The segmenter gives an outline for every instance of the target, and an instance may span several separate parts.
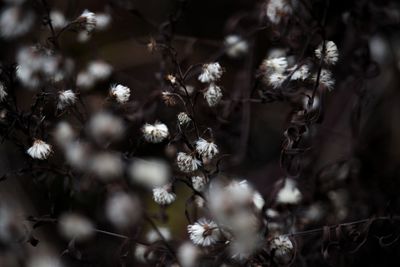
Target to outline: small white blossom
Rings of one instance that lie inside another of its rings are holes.
[[[153,200],[157,203],[161,205],[168,205],[175,201],[176,197],[176,194],[172,192],[172,185],[170,184],[168,184],[163,186],[154,188],[153,191]]]
[[[68,239],[83,240],[88,239],[93,233],[94,228],[91,222],[86,218],[80,215],[72,213],[68,213],[61,216],[59,220],[59,228],[62,235]]]
[[[143,135],[145,140],[151,143],[159,143],[165,140],[169,136],[169,132],[167,127],[165,124],[158,122],[154,123],[156,124],[152,124],[146,123],[142,128]]]
[[[196,150],[202,158],[207,159],[211,159],[216,155],[220,152],[219,151],[218,148],[216,144],[212,142],[209,142],[202,138],[199,138],[196,142]]]
[[[163,226],[159,227],[158,228],[159,233],[160,231],[160,235],[157,231],[153,229],[147,233],[146,238],[149,243],[153,243],[163,239],[167,240],[167,241],[171,239],[171,234],[170,230],[166,227],[161,227]],[[160,236],[161,233],[162,239]]]
[[[272,58],[266,59],[262,62],[261,67],[261,69],[265,71],[267,73],[277,73],[281,74],[285,72],[288,66],[287,58],[285,57],[279,57],[275,58]]]
[[[289,178],[285,179],[283,188],[278,192],[276,200],[278,204],[297,204],[301,201],[302,197],[302,195],[298,188],[296,186],[295,181]]]
[[[330,91],[332,90],[335,84],[335,80],[332,76],[332,74],[329,70],[323,69],[322,68],[319,79],[319,83],[325,87]],[[313,76],[313,80],[316,81],[318,77],[318,73],[317,73]]]
[[[140,212],[141,208],[137,200],[137,199],[126,193],[122,192],[116,192],[111,195],[107,200],[105,210],[106,215],[109,221],[115,226],[120,228],[124,228],[128,227],[134,223],[138,220],[140,216]]]
[[[191,240],[194,244],[206,247],[206,246],[210,246],[214,244],[220,239],[220,235],[218,227],[216,223],[210,220],[204,219],[206,218],[202,218],[192,225],[188,225],[188,231]]]
[[[112,66],[109,64],[101,60],[94,60],[89,63],[87,67],[87,73],[93,76],[95,79],[99,80],[103,80],[108,78],[111,74],[113,70]]]
[[[119,84],[117,85],[112,85],[110,91],[110,93],[117,101],[118,102],[122,104],[127,102],[128,100],[129,102],[130,93],[130,89],[127,87]]]
[[[336,45],[333,41],[327,41],[325,44],[324,58],[323,59],[325,63],[331,65],[335,65],[337,62],[339,58],[339,54],[338,49]],[[323,52],[323,43],[321,43],[315,51],[315,54],[318,59],[321,59]]]
[[[177,156],[177,164],[179,169],[183,172],[189,173],[192,172],[196,171],[202,163],[193,156],[183,152],[179,152]]]
[[[146,186],[150,188],[161,186],[167,183],[170,175],[170,167],[166,162],[159,160],[152,159],[148,160],[139,159],[135,159],[131,165],[130,164],[129,173],[132,180]]]
[[[306,65],[301,65],[301,66],[297,68],[297,65],[290,70],[292,71],[294,70],[290,78],[292,80],[303,80],[303,81],[307,79],[310,75],[310,70],[308,66]]]
[[[76,94],[71,90],[67,90],[59,92],[57,105],[57,109],[61,110],[68,106],[74,105],[77,99]]]
[[[191,176],[192,185],[195,190],[200,192],[204,190],[207,184],[207,179],[205,177],[201,176],[193,176],[192,178]]]
[[[89,33],[93,31],[96,27],[97,22],[96,15],[95,13],[91,12],[88,10],[84,10],[83,12],[78,19],[79,20],[83,21],[83,23],[85,30]]]
[[[51,145],[48,144],[41,140],[37,139],[36,139],[33,144],[27,151],[27,152],[32,158],[37,159],[43,160],[48,158],[52,151],[52,149]]]
[[[29,32],[29,31],[33,25],[35,20],[35,16],[33,12],[29,10],[24,10],[18,6],[10,6],[3,9],[0,14],[0,34],[3,38],[12,39],[23,35]]]
[[[5,88],[4,84],[0,82],[0,101],[3,101],[6,97],[8,94],[5,89]]]
[[[247,53],[248,49],[248,43],[244,40],[243,40],[241,36],[237,35],[230,35],[225,38],[225,43],[226,51],[227,55],[233,58],[235,58],[243,55]]]
[[[202,69],[202,73],[199,75],[198,79],[203,83],[207,83],[214,82],[220,79],[223,73],[223,69],[222,68],[218,62],[216,62],[212,63],[204,64]]]
[[[180,112],[177,117],[178,117],[178,121],[180,125],[184,125],[189,123],[191,120],[191,119],[188,115],[188,114],[184,112]]]
[[[283,74],[279,73],[272,73],[272,74],[268,76],[267,83],[275,89],[276,89],[282,86],[283,82],[286,80],[287,76]]]
[[[266,14],[268,18],[271,22],[275,24],[279,24],[284,17],[290,15],[292,12],[292,8],[288,2],[288,0],[270,0],[267,5],[266,10]]]
[[[208,87],[203,93],[207,103],[210,107],[216,106],[218,104],[222,97],[223,96],[222,91],[220,87],[212,83],[208,86]]]
[[[285,264],[289,263],[293,256],[293,250],[294,248],[292,243],[290,239],[286,236],[281,235],[275,238],[271,241],[270,248],[273,254],[273,257],[276,262],[280,263]]]
[[[50,13],[50,17],[52,25],[55,29],[59,29],[63,27],[67,24],[67,22],[65,18],[64,14],[57,10],[52,10]]]

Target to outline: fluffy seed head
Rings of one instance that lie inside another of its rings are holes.
[[[179,124],[182,125],[188,124],[191,120],[191,119],[188,115],[188,114],[184,112],[180,112],[177,117],[178,119]]]
[[[191,176],[192,185],[195,190],[200,192],[204,190],[207,184],[207,179],[205,177],[201,176],[193,176],[192,178]]]
[[[193,156],[183,152],[179,152],[177,156],[177,164],[179,169],[183,172],[189,173],[192,172],[196,171],[201,165],[201,162]]]
[[[220,101],[223,95],[220,87],[212,83],[208,86],[208,87],[203,93],[207,103],[210,107],[216,106]]]
[[[43,160],[48,158],[52,151],[52,146],[39,139],[36,139],[33,143],[33,144],[27,151],[27,152],[32,158],[37,159]]]
[[[1,81],[0,84],[0,101],[3,101],[6,97],[8,94],[5,89],[5,87],[3,83]]]
[[[321,43],[315,51],[315,54],[318,59],[322,59],[321,58],[324,52],[324,58],[323,59],[326,64],[331,65],[335,65],[337,62],[339,58],[339,54],[338,49],[336,45],[333,41],[326,41],[325,44],[325,51],[324,51],[323,50],[323,43]]]
[[[146,123],[142,128],[143,136],[146,141],[152,143],[159,143],[165,140],[169,136],[169,132],[167,127],[164,123],[157,122],[153,124]]]
[[[175,193],[172,192],[172,185],[170,184],[166,184],[166,185],[159,187],[154,188],[153,191],[153,198],[155,202],[161,205],[168,205],[175,201],[176,197]]]
[[[206,218],[202,218],[192,225],[188,225],[188,230],[189,236],[192,242],[197,245],[205,247],[213,245],[220,239],[220,235],[218,227],[216,223],[210,220],[204,219]]]
[[[78,19],[82,24],[82,27],[89,33],[93,32],[94,31],[96,27],[97,21],[95,13],[91,12],[88,10],[84,10],[83,12]]]
[[[66,90],[64,91],[60,91],[58,95],[57,109],[61,110],[69,106],[70,106],[74,105],[77,99],[76,94],[71,90]]]
[[[227,55],[233,58],[236,58],[241,56],[247,53],[248,49],[248,44],[245,39],[244,41],[241,36],[237,35],[230,35],[225,38],[225,43],[226,51]]]
[[[214,82],[220,79],[223,73],[223,69],[222,68],[218,62],[214,62],[214,63],[203,64],[202,72],[199,76],[198,78],[200,82],[205,83],[209,83]]]
[[[121,104],[126,103],[128,100],[129,102],[130,93],[130,89],[127,87],[119,84],[117,85],[112,85],[110,89],[110,93],[116,100],[118,102]]]
[[[196,142],[196,150],[202,158],[207,159],[211,159],[215,157],[219,152],[218,148],[216,144],[212,142],[209,142],[202,138],[199,138]]]

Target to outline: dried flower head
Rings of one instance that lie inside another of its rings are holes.
[[[271,73],[267,78],[267,84],[276,89],[282,86],[283,82],[286,80],[287,76],[283,74],[279,73]]]
[[[195,244],[200,246],[204,246],[204,247],[213,245],[219,241],[220,239],[220,233],[218,227],[216,223],[210,220],[204,219],[206,218],[202,218],[192,225],[188,225],[188,231],[191,241]]]
[[[199,138],[196,142],[196,150],[197,152],[202,158],[207,159],[211,159],[215,157],[219,152],[218,148],[216,144],[212,142],[209,142],[202,138]]]
[[[201,162],[193,156],[183,152],[179,152],[177,156],[177,164],[179,169],[183,172],[189,173],[192,172],[196,171],[201,165]]]
[[[32,158],[37,159],[43,160],[48,158],[52,151],[52,146],[39,139],[35,139],[37,140],[34,140],[33,144],[27,151],[27,152]]]
[[[286,70],[288,66],[287,58],[285,57],[277,57],[275,58],[269,58],[264,60],[261,65],[261,70],[266,74],[272,73],[276,73],[283,74]]]
[[[299,67],[296,65],[290,69],[288,70],[293,72],[290,78],[292,80],[303,80],[303,81],[307,79],[310,75],[310,70],[309,66],[304,64]]]
[[[202,72],[199,76],[198,79],[203,83],[209,83],[214,82],[220,79],[223,73],[223,69],[222,68],[218,62],[213,62],[215,63],[211,63],[205,64],[203,65]]]
[[[96,15],[95,13],[91,12],[88,10],[84,10],[83,12],[78,19],[78,20],[81,24],[82,27],[89,33],[93,32],[95,30],[97,22]]]
[[[323,86],[329,90],[329,91],[333,90],[333,88],[335,84],[335,80],[332,76],[332,74],[329,70],[323,69],[322,68],[319,79],[319,84]],[[315,73],[313,77],[313,81],[317,81],[318,75],[318,73]]]
[[[67,24],[67,22],[63,13],[62,13],[58,10],[51,10],[50,14],[50,18],[52,23],[52,25],[55,29],[59,29],[63,27]]]
[[[167,91],[163,91],[161,96],[162,98],[162,99],[167,106],[175,106],[177,103],[175,97],[173,93]]]
[[[315,54],[318,59],[321,59],[322,55],[325,57],[323,59],[326,64],[331,65],[335,65],[337,62],[339,58],[339,54],[338,49],[336,45],[333,41],[326,41],[325,44],[325,51],[323,48],[323,43],[321,43],[315,51]]]
[[[179,124],[181,125],[185,125],[189,123],[190,121],[191,123],[191,119],[188,114],[184,112],[180,112],[177,117],[178,119]]]
[[[77,99],[77,97],[75,93],[71,90],[66,90],[64,91],[60,91],[58,94],[58,96],[57,109],[62,110],[69,106],[70,106],[74,105]]]
[[[222,91],[220,87],[212,83],[211,83],[203,93],[207,103],[210,107],[216,106],[218,104],[222,97],[223,96]]]
[[[247,41],[242,38],[241,36],[237,35],[230,35],[225,38],[225,42],[226,51],[227,55],[233,58],[236,58],[241,56],[247,53],[248,49],[248,45]]]
[[[159,143],[163,141],[168,138],[169,134],[169,133],[168,129],[166,125],[160,122],[156,122],[153,124],[146,123],[142,128],[143,136],[146,141],[152,143]]]
[[[172,75],[173,74],[169,74],[166,76],[166,80],[172,84],[173,85],[175,85],[177,83],[177,79],[176,76]]]
[[[281,235],[273,239],[270,244],[270,249],[272,252],[274,261],[280,264],[285,264],[289,263],[293,256],[294,252],[294,248],[292,243],[290,239],[286,236]]]
[[[3,83],[1,81],[0,83],[0,102],[4,100],[8,94],[5,89],[5,87]]]
[[[266,7],[266,14],[269,20],[274,24],[279,24],[281,21],[283,19],[292,13],[292,8],[290,5],[288,0],[269,0]]]
[[[192,178],[191,176],[192,185],[195,190],[200,192],[204,190],[207,184],[207,179],[205,177],[201,176],[193,176]]]
[[[159,187],[154,188],[153,191],[153,198],[155,202],[161,205],[168,205],[175,201],[176,197],[176,195],[172,190],[172,185],[170,184],[166,184],[166,185]]]
[[[296,186],[295,181],[289,178],[286,178],[284,182],[284,186],[280,190],[277,195],[276,200],[278,204],[297,204],[301,201],[302,197],[302,195],[300,191]]]
[[[112,85],[110,89],[110,94],[115,98],[118,103],[122,104],[127,102],[128,100],[129,102],[130,92],[130,88],[127,87],[120,84],[114,84],[116,85]]]

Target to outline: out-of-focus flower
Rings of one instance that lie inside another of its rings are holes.
[[[111,195],[107,200],[106,205],[106,215],[109,221],[114,225],[119,228],[126,228],[130,226],[136,222],[139,218],[141,213],[141,208],[139,203],[137,199],[126,193],[122,192],[116,192]]]
[[[202,158],[207,159],[211,159],[215,157],[219,152],[218,148],[216,144],[212,142],[209,142],[202,138],[199,138],[196,142],[196,150]]]
[[[143,136],[144,137],[146,141],[153,143],[159,143],[165,140],[169,136],[169,132],[167,126],[161,122],[157,122],[153,124],[146,123],[142,128]]]
[[[223,73],[223,69],[222,68],[218,62],[213,62],[215,63],[211,63],[205,64],[203,65],[202,72],[199,76],[198,79],[203,83],[209,83],[214,82],[220,79]]]
[[[89,148],[87,144],[76,141],[75,142],[67,143],[65,147],[65,155],[67,162],[75,168],[81,170],[82,170],[88,167],[89,155],[90,155],[89,150]]]
[[[77,87],[81,88],[88,89],[94,86],[96,79],[95,81],[95,77],[88,72],[86,71],[82,71],[80,72],[79,72],[76,79],[76,83]]]
[[[207,247],[205,246],[209,246],[213,245],[219,241],[220,237],[220,233],[218,227],[216,223],[210,220],[204,219],[206,218],[202,218],[192,225],[188,225],[188,230],[189,236],[192,242],[197,245]]]
[[[145,160],[143,159],[135,159],[132,163],[129,168],[129,173],[133,181],[139,183],[148,187],[148,188],[152,188],[164,185],[168,182],[170,174],[170,169],[168,164],[163,161],[154,159]]]
[[[100,153],[94,154],[90,160],[89,170],[94,173],[101,179],[106,181],[120,177],[123,173],[123,163],[119,155],[109,152],[102,152]]]
[[[88,126],[88,130],[90,134],[94,139],[94,140],[100,144],[108,144],[106,143],[118,140],[124,135],[125,129],[122,119],[110,113],[103,111],[101,111],[92,116],[89,122]]]
[[[5,87],[3,83],[1,81],[0,84],[0,101],[3,101],[6,97],[8,94],[5,89]]]
[[[153,243],[163,239],[167,240],[167,241],[171,239],[171,234],[170,230],[166,227],[158,227],[159,234],[156,230],[153,229],[148,232],[146,236],[146,238],[149,243]],[[160,236],[161,233],[162,239]]]
[[[321,58],[324,52],[324,56],[323,61],[327,64],[331,65],[335,65],[337,62],[339,58],[339,54],[338,49],[336,45],[333,41],[326,41],[325,44],[325,52],[323,48],[323,43],[321,43],[315,51],[315,54],[318,59],[322,59]]]
[[[212,83],[211,83],[204,92],[203,94],[205,99],[206,99],[207,104],[211,107],[215,106],[218,104],[222,97],[223,96],[222,91],[220,87]]]
[[[269,0],[266,7],[266,14],[269,20],[274,24],[278,24],[282,21],[281,20],[288,16],[292,13],[292,8],[290,5],[288,0]]]
[[[0,16],[0,35],[4,38],[8,39],[12,39],[23,35],[29,32],[29,31],[33,25],[35,20],[35,16],[33,12],[29,10],[24,10],[18,6],[8,6],[1,11]]]
[[[81,241],[86,240],[92,236],[94,232],[93,231],[94,227],[92,223],[86,218],[80,215],[72,213],[68,213],[63,215],[59,218],[59,227],[61,234],[65,237],[70,240],[75,239],[73,240]]]
[[[11,205],[7,204],[7,206],[3,200],[0,206],[0,241],[4,244],[11,244],[24,237],[26,229],[24,227],[23,222],[23,218],[18,214],[21,212],[18,207],[15,207],[12,203]]]
[[[43,160],[48,158],[52,151],[52,146],[39,139],[35,139],[37,140],[34,140],[33,144],[27,151],[27,152],[32,158],[37,159]]]
[[[155,202],[161,205],[168,205],[175,201],[176,197],[176,195],[172,190],[172,185],[170,184],[166,184],[166,185],[154,188],[153,191],[153,198]]]
[[[197,262],[199,255],[200,257],[200,252],[198,248],[191,243],[189,242],[185,242],[178,248],[178,252],[177,254],[179,261],[182,266],[183,267],[193,267],[197,266]]]
[[[63,91],[60,91],[58,95],[57,109],[61,110],[69,106],[70,106],[74,105],[77,99],[77,97],[75,93],[71,90],[67,90]]]
[[[207,179],[205,177],[201,176],[193,176],[192,178],[191,176],[192,185],[195,190],[200,192],[204,190],[207,184]]]
[[[179,152],[177,156],[177,164],[179,169],[183,172],[189,173],[192,172],[196,171],[201,165],[201,162],[193,156],[183,152]]]
[[[64,14],[57,10],[52,10],[50,13],[50,18],[52,25],[55,29],[64,28],[62,27],[66,26],[67,22],[65,18]]]
[[[290,79],[293,80],[303,80],[303,81],[307,79],[310,75],[310,71],[309,66],[304,64],[299,67],[296,65],[290,69],[288,70],[293,71],[294,71],[291,76]]]
[[[323,69],[322,68],[319,79],[319,84],[325,87],[330,91],[334,89],[333,88],[335,84],[335,80],[332,76],[332,74],[329,70]],[[318,77],[318,73],[315,73],[313,77],[313,81],[317,81]]]
[[[278,57],[276,58],[269,58],[264,60],[261,65],[261,70],[265,72],[266,74],[275,73],[281,74],[285,72],[288,66],[287,58],[285,57]]]
[[[148,252],[148,247],[144,245],[140,244],[136,244],[135,251],[134,250],[135,259],[143,263],[147,263],[148,260],[154,260],[155,258],[155,256],[153,252]]]
[[[45,253],[41,252],[43,253],[33,253],[33,254],[32,258],[29,259],[26,266],[29,267],[63,267],[63,265],[58,257],[55,256],[49,253]]]
[[[96,30],[104,30],[108,29],[111,23],[112,19],[110,14],[104,13],[97,13],[96,16]]]
[[[302,199],[302,195],[300,191],[296,186],[295,181],[289,178],[286,178],[284,182],[284,186],[280,190],[277,195],[276,200],[278,204],[293,204],[291,205],[298,204]]]
[[[87,73],[93,76],[95,80],[104,80],[108,78],[111,74],[113,70],[112,66],[106,62],[102,60],[94,60],[89,63],[87,67]]]
[[[283,74],[279,73],[271,73],[267,78],[267,83],[275,89],[276,89],[282,86],[283,82],[286,80],[287,76]]]
[[[129,102],[130,92],[130,88],[127,87],[120,84],[116,85],[112,85],[110,89],[110,93],[117,101],[118,102],[122,104],[127,102],[128,100]]]
[[[189,124],[187,123],[191,122],[191,118],[189,117],[187,113],[183,112],[180,112],[177,117],[178,119],[179,124],[182,125]]]
[[[248,44],[245,39],[244,41],[241,36],[237,35],[228,35],[225,39],[225,43],[226,51],[227,55],[233,58],[236,58],[241,56],[247,53],[248,49]]]
[[[88,10],[84,10],[83,12],[78,19],[78,20],[81,24],[82,27],[89,33],[90,33],[95,30],[97,22],[96,14]]]
[[[62,121],[56,125],[54,133],[54,137],[56,141],[59,146],[64,147],[71,143],[73,140],[75,136],[75,133],[71,126],[68,122]]]
[[[293,245],[290,239],[286,236],[281,235],[273,239],[272,240],[270,244],[270,249],[272,252],[274,261],[280,264],[286,264],[290,262],[292,258],[294,253],[293,249],[294,249]]]

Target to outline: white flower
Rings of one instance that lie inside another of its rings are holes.
[[[35,20],[35,16],[33,12],[29,10],[24,11],[23,9],[18,6],[10,6],[3,9],[0,14],[0,35],[4,38],[12,39],[23,35],[29,32],[29,31],[33,25]]]
[[[216,144],[212,142],[209,142],[202,138],[199,138],[196,142],[196,150],[202,158],[207,159],[212,159],[215,155],[219,153],[219,152],[218,148]]]
[[[96,79],[101,80],[107,79],[111,74],[113,69],[111,65],[101,60],[94,60],[89,63],[87,67],[87,73],[91,75]]]
[[[168,184],[163,186],[154,188],[153,191],[153,200],[157,203],[161,205],[168,205],[175,201],[176,197],[175,193],[172,192],[172,185],[170,184]]]
[[[4,84],[0,82],[0,101],[3,101],[6,97],[8,94],[5,89],[5,88]]]
[[[141,208],[137,200],[137,199],[126,193],[122,192],[116,192],[111,195],[107,200],[105,209],[105,213],[109,221],[117,227],[121,228],[125,228],[136,222],[140,216],[140,212]]]
[[[283,82],[286,80],[287,76],[283,74],[279,73],[273,73],[268,76],[267,83],[275,89],[276,89],[282,86]]]
[[[72,213],[68,213],[61,216],[59,220],[59,228],[63,236],[67,238],[68,239],[83,240],[87,239],[93,234],[93,230],[94,228],[92,224],[89,220],[82,216],[77,214]]]
[[[192,178],[191,176],[192,185],[195,190],[200,192],[203,191],[207,184],[207,179],[205,177],[199,176],[193,176]]]
[[[215,63],[211,63],[205,64],[203,65],[202,72],[199,76],[198,79],[203,83],[207,83],[214,82],[220,79],[222,75],[223,71],[223,70],[219,63],[217,62],[213,62]]]
[[[244,40],[243,40],[241,36],[237,35],[230,35],[225,38],[225,42],[226,52],[229,56],[235,58],[247,53],[248,49],[248,43]]]
[[[200,256],[200,252],[196,246],[189,242],[185,242],[178,248],[178,252],[177,254],[179,261],[182,266],[183,267],[195,267],[199,256]]]
[[[177,164],[179,169],[183,172],[189,173],[197,170],[200,165],[201,167],[201,162],[194,157],[188,154],[183,152],[179,152],[177,156]]]
[[[275,238],[271,241],[270,248],[272,250],[274,259],[276,261],[279,263],[288,263],[292,259],[293,253],[293,245],[290,239],[286,236],[281,235]]]
[[[41,140],[37,139],[36,139],[33,144],[27,151],[27,152],[32,158],[37,159],[43,160],[47,158],[51,154],[52,150],[52,149],[51,145],[48,144]]]
[[[330,91],[332,90],[335,84],[335,80],[332,76],[332,74],[329,70],[323,69],[322,68],[319,79],[319,83],[325,87]],[[318,73],[317,73],[313,76],[313,80],[316,81],[318,76]]]
[[[303,81],[307,79],[308,78],[310,74],[310,70],[308,66],[306,65],[302,65],[299,67],[298,68],[296,64],[290,71],[294,71],[291,76],[290,79],[293,80],[303,80]]]
[[[288,66],[287,58],[285,57],[279,57],[275,58],[265,59],[262,63],[261,67],[265,72],[270,73],[277,73],[281,74],[285,72]]]
[[[191,119],[188,115],[188,114],[184,112],[180,112],[177,117],[178,117],[178,121],[180,125],[184,125],[189,123],[191,120]]]
[[[271,22],[275,24],[279,24],[281,22],[282,18],[291,14],[292,12],[292,8],[289,4],[287,0],[270,0],[267,5],[266,10],[266,14],[268,18]]]
[[[142,128],[143,135],[146,141],[150,142],[151,143],[159,143],[163,141],[169,136],[169,132],[167,127],[164,123],[157,122],[156,123],[152,125],[153,124],[146,123]]]
[[[153,243],[163,239],[159,236],[161,235],[163,238],[164,239],[168,241],[169,240],[171,239],[171,233],[169,229],[161,226],[162,227],[158,227],[158,231],[160,232],[160,234],[157,231],[153,229],[147,233],[146,238],[149,243]]]
[[[122,104],[127,102],[129,100],[130,94],[130,89],[127,87],[119,84],[117,85],[112,85],[110,91],[110,93],[117,101],[118,102]]]
[[[132,180],[146,186],[150,188],[161,186],[167,183],[170,175],[170,170],[169,166],[166,162],[159,160],[151,160],[135,159],[131,165],[130,164],[129,173]]]
[[[204,92],[204,97],[206,100],[209,106],[212,107],[218,104],[222,97],[222,92],[220,87],[212,83],[208,86],[208,87]]]
[[[67,22],[65,18],[64,14],[57,10],[52,10],[50,13],[50,17],[52,25],[55,29],[57,29],[61,28],[65,26]]]
[[[210,246],[214,244],[219,240],[220,236],[219,230],[217,224],[214,222],[210,220],[204,219],[206,218],[202,218],[192,225],[188,225],[187,229],[191,240],[194,244],[202,246]]]
[[[83,12],[78,19],[83,21],[84,26],[85,30],[89,33],[93,31],[96,27],[97,22],[96,15],[95,13],[91,12],[88,10],[84,10]]]
[[[302,199],[302,195],[298,188],[296,187],[295,183],[296,182],[289,178],[286,178],[284,184],[283,188],[278,192],[276,200],[278,204],[298,204],[301,200]]]
[[[57,109],[61,110],[68,106],[74,105],[77,99],[77,98],[75,94],[72,90],[67,90],[59,92],[57,105]]]
[[[337,63],[339,56],[338,48],[337,48],[336,44],[332,41],[327,41],[325,44],[324,58],[323,59],[325,63],[330,65],[334,65]],[[321,59],[323,52],[323,43],[321,43],[315,51],[315,54],[318,59]]]

